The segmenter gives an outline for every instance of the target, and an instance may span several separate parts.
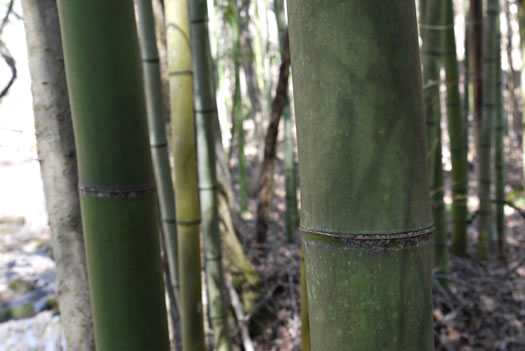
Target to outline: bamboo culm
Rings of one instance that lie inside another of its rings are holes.
[[[443,43],[445,23],[442,2],[436,1],[429,1],[425,6],[424,23],[420,24],[423,42],[422,50],[425,115],[427,129],[428,155],[430,174],[430,195],[435,228],[434,237],[434,265],[440,272],[448,272],[448,267],[447,229],[445,224],[444,191],[442,157],[441,130],[440,91],[440,67],[444,57],[444,47]]]
[[[197,130],[197,147],[199,167],[199,187],[205,254],[205,266],[209,308],[209,312],[214,334],[215,346],[217,350],[231,350],[231,338],[227,315],[228,308],[222,263],[222,253],[218,217],[218,205],[215,140],[217,117],[217,109],[215,97],[215,89],[213,81],[213,66],[210,48],[208,24],[207,4],[205,0],[189,0],[189,9],[191,29],[191,44],[193,55],[193,67],[195,74],[194,101]]]
[[[78,163],[80,198],[96,344],[96,350],[170,350],[160,254],[157,203],[151,157],[148,142],[146,114],[136,25],[133,2],[119,0],[108,2],[100,0],[85,0],[73,1],[59,0],[58,4],[70,103],[72,112]]]
[[[444,62],[444,66],[446,77],[447,96],[446,100],[448,124],[447,122],[450,146],[452,169],[451,176],[452,200],[452,243],[451,249],[453,253],[459,256],[464,256],[466,252],[467,230],[467,219],[468,211],[467,207],[468,185],[468,163],[467,159],[468,143],[466,128],[466,119],[463,113],[459,88],[459,70],[456,52],[456,47],[454,31],[454,12],[452,0],[444,0],[442,7],[444,5],[445,27],[443,42],[443,50],[445,53]]]
[[[316,0],[288,1],[288,11],[297,131],[301,198],[301,229],[304,245],[311,342],[311,349],[317,351],[337,351],[351,348],[358,350],[430,351],[434,349],[431,296],[432,245],[431,236],[433,229],[429,198],[424,116],[415,4],[413,0],[329,1],[329,6],[320,6]]]
[[[505,119],[503,101],[503,87],[501,63],[501,53],[498,49],[497,54],[497,59],[495,63],[496,75],[496,97],[494,135],[495,150],[494,154],[495,160],[495,205],[497,241],[498,256],[503,259],[505,255],[505,215],[504,211],[505,201],[505,170],[504,131]],[[501,37],[499,31],[495,47],[500,48]]]
[[[165,0],[166,31],[168,55],[170,98],[170,108],[172,116],[172,135],[174,151],[174,186],[176,201],[176,216],[178,236],[180,295],[180,310],[182,329],[182,347],[184,351],[205,351],[201,275],[200,212],[198,186],[197,155],[195,133],[196,129],[194,117],[193,99],[192,56],[189,29],[188,6],[186,0]]]
[[[162,226],[166,244],[166,251],[169,267],[170,278],[173,285],[172,289],[178,302],[179,296],[178,261],[178,246],[175,213],[175,200],[172,181],[164,114],[160,61],[158,53],[152,4],[151,0],[136,0],[138,24],[143,67],[146,102],[150,145],[157,187]]]
[[[477,251],[480,259],[488,259],[490,251],[492,226],[491,179],[491,159],[492,137],[493,134],[492,125],[496,117],[496,100],[497,90],[495,86],[497,79],[497,52],[501,49],[497,46],[499,29],[498,24],[499,8],[499,4],[498,0],[488,0],[487,5],[487,14],[484,28],[483,73],[483,106],[481,124],[481,131],[479,143],[480,148],[478,181],[479,185],[478,191],[479,201],[479,221],[478,226],[479,234]]]
[[[246,174],[246,159],[244,149],[245,140],[244,135],[244,117],[242,109],[242,100],[240,80],[241,79],[240,72],[241,49],[240,44],[240,31],[238,10],[234,0],[231,3],[231,9],[232,15],[231,19],[233,46],[233,56],[234,64],[235,84],[233,100],[232,117],[234,121],[234,127],[237,133],[238,163],[240,193],[240,209],[242,213],[248,211],[248,194]]]

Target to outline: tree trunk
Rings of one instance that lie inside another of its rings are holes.
[[[202,304],[200,228],[200,215],[198,187],[197,154],[195,140],[195,127],[193,103],[193,84],[192,57],[189,34],[188,3],[184,0],[167,0],[165,4],[165,9],[170,88],[170,97],[172,120],[172,136],[175,162],[174,169],[174,185],[176,200],[176,215],[179,245],[179,275],[181,286],[180,291],[183,350],[205,350]]]
[[[424,21],[420,26],[423,42],[422,52],[423,68],[424,100],[425,115],[427,130],[428,159],[430,174],[430,196],[435,227],[434,238],[434,265],[440,272],[448,272],[448,265],[447,230],[445,220],[443,171],[442,160],[440,92],[440,67],[445,54],[443,42],[445,25],[443,2],[433,0],[425,4],[426,13],[422,16]]]
[[[273,170],[276,151],[276,146],[279,124],[283,110],[287,100],[287,95],[290,65],[290,57],[288,40],[286,35],[284,42],[284,46],[279,74],[279,78],[275,96],[272,106],[272,112],[265,141],[264,156],[259,181],[258,198],[256,224],[255,231],[255,246],[263,248],[266,244],[267,238],[268,225],[271,209],[271,204],[273,188],[273,178],[274,174]]]
[[[22,0],[29,55],[29,65],[32,83],[33,103],[38,154],[44,187],[50,229],[52,234],[53,252],[57,270],[58,297],[61,316],[61,325],[68,349],[82,351],[95,351],[95,345],[90,304],[86,263],[79,202],[76,158],[73,129],[69,105],[56,0],[48,0],[34,1]]]
[[[481,124],[479,164],[479,186],[478,190],[480,219],[479,220],[478,256],[482,259],[488,259],[490,248],[492,220],[491,207],[492,207],[491,196],[491,162],[492,126],[493,122],[496,118],[496,99],[497,91],[496,87],[497,75],[497,53],[500,49],[498,42],[499,29],[498,25],[499,9],[499,4],[498,0],[489,0],[487,3],[487,14],[485,23],[483,61],[483,107]]]
[[[451,183],[453,201],[452,206],[452,252],[459,256],[464,256],[466,252],[467,230],[467,219],[468,211],[467,207],[468,189],[468,164],[467,160],[468,142],[465,124],[466,120],[462,112],[461,99],[459,88],[459,70],[456,52],[456,47],[454,31],[454,12],[452,0],[446,0],[443,4],[444,8],[445,24],[445,29],[443,41],[443,50],[445,54],[444,61],[444,67],[446,75],[448,131],[450,141],[451,163],[452,161]]]
[[[289,24],[298,133],[299,161],[302,194],[301,229],[305,246],[305,257],[312,350],[344,350],[350,346],[356,350],[433,350],[433,329],[431,311],[431,233],[433,229],[429,200],[421,79],[415,8],[413,0],[330,1],[322,7],[312,0],[288,1]]]
[[[146,114],[133,3],[128,1],[79,0],[75,2],[60,0],[58,2],[70,101],[73,119],[78,159],[80,196],[97,350],[170,350],[161,267],[157,207],[150,151],[148,145]]]
[[[216,350],[230,350],[232,346],[227,313],[228,308],[222,263],[222,255],[218,215],[218,191],[215,138],[217,117],[217,110],[213,80],[213,66],[210,48],[208,26],[207,4],[205,0],[189,0],[189,6],[191,29],[191,43],[193,54],[193,65],[195,73],[195,93],[194,100],[197,129],[197,146],[199,166],[199,186],[205,250],[206,281],[207,285],[210,317],[214,333],[215,344]]]

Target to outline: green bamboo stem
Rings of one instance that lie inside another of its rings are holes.
[[[301,272],[301,351],[310,351],[311,347],[310,338],[309,317],[308,308],[308,298],[307,291],[306,274],[304,258],[304,245],[301,241],[301,264],[300,268]]]
[[[523,139],[522,144],[522,186],[525,187],[525,119],[523,116],[525,116],[525,70],[522,66],[521,73],[521,86],[522,108],[522,121],[523,125],[522,136]],[[519,1],[518,18],[519,22],[520,38],[525,38],[525,11],[523,1]],[[525,40],[521,40],[520,45],[521,57],[525,59]]]
[[[296,168],[294,152],[294,138],[292,129],[293,123],[290,108],[290,102],[288,97],[283,111],[285,147],[284,154],[285,191],[286,207],[286,232],[289,242],[295,242],[295,234],[298,222]],[[276,16],[280,47],[282,56],[284,49],[284,42],[287,31],[287,26],[284,5],[284,0],[274,0],[274,11]]]
[[[96,350],[170,350],[161,266],[155,185],[148,142],[146,114],[133,2],[119,0],[108,2],[100,0],[86,0],[72,1],[59,0],[58,4],[70,101],[72,112],[78,161],[81,209],[87,257],[89,283],[93,314],[96,345]]]
[[[482,127],[483,91],[482,57],[483,51],[483,0],[469,0],[469,34],[468,32],[470,46],[469,59],[469,66],[470,68],[469,75],[472,81],[472,89],[473,101],[472,108],[473,118],[475,122],[474,131],[475,150],[478,156],[481,154],[480,145],[481,131]]]
[[[505,164],[504,141],[504,131],[505,119],[503,101],[503,88],[501,64],[501,53],[498,49],[496,64],[496,104],[494,133],[495,139],[495,180],[496,222],[498,254],[500,258],[504,258],[505,248],[505,215],[504,211],[505,201]],[[501,37],[498,34],[496,47],[500,48]]]
[[[38,157],[44,190],[49,225],[52,237],[53,257],[56,263],[56,276],[61,328],[68,349],[79,351],[95,351],[95,346],[83,234],[81,228],[81,214],[78,190],[78,176],[73,127],[69,104],[57,6],[56,0],[22,1],[28,52],[28,60],[31,77],[31,85]]]
[[[499,4],[498,0],[489,0],[487,3],[487,12],[484,29],[483,62],[483,107],[481,124],[479,166],[479,187],[478,189],[480,218],[478,227],[479,231],[478,248],[478,255],[480,259],[488,259],[490,248],[492,220],[491,199],[490,195],[491,191],[491,169],[492,125],[496,118],[496,102],[497,89],[495,88],[497,80],[497,52],[501,48],[497,46],[499,31],[498,22],[499,10]]]
[[[177,232],[175,214],[175,201],[166,135],[160,67],[160,61],[157,49],[153,11],[151,0],[136,0],[137,7],[138,27],[140,39],[144,78],[148,125],[150,145],[159,200],[161,219],[166,242],[166,250],[172,287],[177,301],[179,300],[178,251]]]
[[[285,145],[284,158],[285,188],[286,210],[286,229],[288,240],[291,243],[295,242],[295,235],[298,224],[297,191],[296,174],[296,167],[294,154],[294,140],[292,128],[293,123],[290,111],[289,101],[283,112],[284,122]]]
[[[179,249],[180,309],[182,328],[183,351],[201,351],[205,349],[202,303],[200,229],[200,215],[198,183],[197,158],[193,101],[192,55],[190,43],[188,11],[188,6],[186,0],[166,0],[165,9],[170,87],[170,102],[172,118],[172,133],[174,152],[174,185],[176,200],[176,215]]]
[[[444,9],[443,12],[444,16],[445,26],[443,42],[443,50],[446,54],[443,62],[446,75],[447,98],[446,101],[447,105],[448,131],[449,136],[452,168],[451,177],[452,201],[452,244],[451,249],[453,253],[459,256],[464,256],[466,253],[467,227],[468,165],[467,159],[468,143],[466,137],[465,117],[462,112],[461,99],[459,88],[459,70],[456,52],[456,47],[454,31],[454,12],[452,0],[447,0],[443,2]]]
[[[217,108],[213,81],[212,62],[208,30],[208,24],[207,5],[205,0],[189,0],[189,7],[191,30],[191,43],[193,54],[193,66],[195,74],[195,92],[194,101],[197,130],[197,146],[199,166],[199,187],[203,230],[204,236],[206,277],[209,307],[209,313],[214,333],[215,344],[216,350],[231,350],[231,338],[228,323],[227,313],[228,309],[222,263],[222,255],[218,216],[218,203],[216,165],[215,137]]]
[[[234,120],[237,137],[239,182],[240,188],[240,207],[242,213],[248,211],[248,194],[246,174],[246,161],[244,149],[244,130],[243,126],[244,118],[242,111],[242,99],[240,81],[241,77],[240,76],[240,31],[238,10],[235,1],[231,1],[231,10],[232,12],[231,21],[233,40],[233,57],[235,81],[234,95],[233,98],[232,119]]]
[[[433,350],[433,329],[431,313],[431,233],[433,229],[429,200],[424,118],[415,6],[412,0],[331,1],[324,7],[314,0],[288,1],[289,24],[297,124],[302,209],[301,214],[301,229],[304,243],[312,351],[353,350]]]
[[[435,227],[434,238],[434,265],[439,271],[444,272],[448,271],[447,250],[447,229],[445,224],[443,171],[442,162],[441,128],[440,123],[441,119],[440,102],[440,66],[445,54],[443,42],[446,27],[442,2],[436,1],[429,1],[425,6],[424,22],[420,26],[423,42],[422,53],[425,114],[427,130],[428,158],[430,173],[430,197],[432,201],[432,209]]]

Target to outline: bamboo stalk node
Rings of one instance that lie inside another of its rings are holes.
[[[217,112],[217,108],[213,107],[215,108],[204,109],[200,110],[199,109],[195,109],[195,113],[199,113],[203,114],[210,113],[215,113]]]
[[[169,76],[186,75],[193,75],[193,71],[191,70],[178,70],[174,71],[168,72]]]
[[[177,225],[183,225],[187,226],[196,225],[200,225],[201,221],[201,219],[197,219],[193,220],[178,220],[176,221]]]
[[[208,17],[203,17],[201,18],[195,18],[190,20],[190,23],[193,24],[197,24],[204,23],[209,21]]]
[[[164,143],[154,144],[150,144],[151,147],[156,148],[166,147],[168,145],[167,142],[162,142]]]
[[[147,63],[160,63],[160,59],[159,57],[155,57],[153,58],[142,58],[142,62]]]
[[[142,185],[126,186],[119,187],[97,186],[93,186],[81,185],[78,187],[80,196],[90,197],[109,198],[131,198],[152,193],[154,193],[156,189],[155,185],[149,184]]]
[[[422,246],[430,242],[435,228],[434,225],[414,231],[396,233],[380,234],[364,234],[338,233],[300,228],[301,232],[305,234],[311,234],[323,237],[327,237],[337,239],[342,243],[344,248],[354,248],[376,250],[384,251],[387,250],[397,250],[409,247],[417,247]],[[306,246],[328,246],[332,247],[332,243],[321,241],[303,240]]]

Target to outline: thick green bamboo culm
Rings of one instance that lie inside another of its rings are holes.
[[[96,349],[100,351],[125,350],[170,350],[160,255],[158,219],[154,177],[147,133],[146,109],[142,81],[142,74],[133,2],[121,0],[108,2],[100,0],[83,0],[73,1],[59,0],[58,3],[70,102],[72,112],[78,161],[81,209],[87,257],[89,285],[93,313]]]
[[[213,78],[213,66],[210,48],[208,25],[207,4],[206,0],[189,0],[190,25],[191,33],[191,45],[193,54],[194,84],[194,101],[197,130],[197,147],[199,167],[199,188],[203,231],[204,237],[206,278],[209,306],[209,314],[214,333],[215,347],[218,351],[231,350],[231,337],[228,322],[228,308],[222,263],[221,243],[218,216],[218,189],[216,163],[215,138],[217,115],[217,111]]]
[[[497,52],[501,48],[497,46],[499,33],[498,19],[499,13],[499,4],[498,0],[488,0],[486,16],[484,27],[483,60],[483,103],[480,138],[479,173],[478,184],[479,207],[479,222],[478,255],[480,259],[488,259],[490,251],[492,211],[491,195],[491,164],[492,124],[496,117],[496,100],[497,91],[496,87],[497,77]]]
[[[446,100],[448,125],[448,132],[450,143],[450,147],[452,168],[451,175],[452,205],[452,244],[451,249],[453,253],[459,256],[464,256],[466,252],[467,230],[467,221],[468,211],[467,207],[468,187],[468,162],[467,158],[468,146],[468,141],[466,131],[466,121],[461,104],[461,97],[459,89],[459,70],[456,52],[456,45],[454,31],[454,12],[452,0],[446,0],[442,2],[445,25],[444,27],[443,50],[445,54],[443,62],[446,76],[446,87],[447,91]]]
[[[200,228],[200,215],[198,183],[197,158],[193,101],[192,55],[191,51],[189,30],[188,7],[186,0],[165,0],[165,12],[170,86],[170,107],[172,118],[172,136],[174,151],[174,185],[176,201],[176,216],[178,235],[180,295],[180,310],[182,329],[183,351],[204,351],[205,347],[202,302]]]
[[[231,19],[233,46],[233,57],[235,80],[235,84],[233,100],[233,106],[232,110],[233,114],[232,118],[234,118],[237,137],[238,158],[239,166],[238,164],[240,192],[240,207],[242,213],[248,211],[248,194],[246,174],[246,160],[244,150],[244,126],[243,128],[244,117],[242,109],[242,100],[240,80],[240,62],[241,58],[240,53],[240,33],[238,9],[236,5],[235,1],[231,1]]]
[[[136,0],[138,24],[140,39],[144,78],[150,145],[156,181],[161,219],[166,242],[166,251],[168,260],[172,289],[178,302],[179,296],[178,259],[178,251],[177,232],[175,214],[175,201],[166,135],[160,67],[160,61],[157,48],[153,10],[151,0]]]
[[[496,70],[496,104],[495,119],[494,134],[495,150],[494,154],[495,160],[495,193],[496,207],[495,205],[498,254],[500,258],[503,258],[505,253],[505,215],[504,211],[505,201],[505,163],[504,140],[504,127],[505,121],[503,95],[503,87],[501,63],[501,53],[498,49],[497,53]],[[498,34],[496,48],[500,47],[501,36]]]
[[[297,127],[301,197],[301,230],[305,247],[305,259],[310,321],[311,349],[315,351],[354,350],[429,351],[434,350],[431,297],[432,246],[431,235],[433,228],[429,197],[424,116],[415,4],[412,0],[381,0],[359,1],[329,0],[321,6],[314,0],[288,1],[289,25]]]
[[[430,195],[435,226],[434,239],[434,266],[442,272],[448,271],[447,249],[447,230],[445,222],[443,171],[442,160],[441,128],[440,123],[441,119],[440,102],[440,68],[444,54],[443,45],[445,23],[443,13],[443,2],[435,0],[428,0],[425,5],[426,12],[423,16],[423,22],[420,26],[423,42],[422,52],[423,66],[424,104],[425,116],[427,131],[428,158],[430,173]]]

